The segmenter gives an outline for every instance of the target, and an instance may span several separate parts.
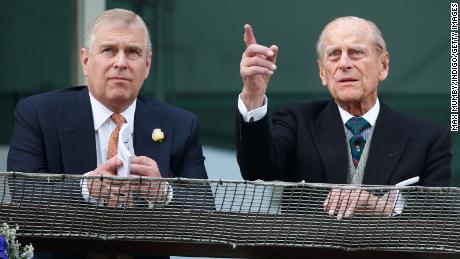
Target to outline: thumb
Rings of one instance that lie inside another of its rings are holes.
[[[105,167],[104,169],[109,172],[115,172],[118,168],[122,166],[123,164],[122,160],[121,160],[116,156],[115,156],[108,160],[107,160],[104,167]]]

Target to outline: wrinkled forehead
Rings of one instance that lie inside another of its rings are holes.
[[[358,45],[362,47],[369,47],[373,44],[372,41],[372,31],[370,27],[367,23],[359,21],[346,21],[336,21],[328,25],[325,29],[323,39],[323,47],[328,48],[333,46],[354,45]]]
[[[129,38],[131,42],[136,42],[144,48],[145,42],[145,38],[144,31],[141,25],[133,23],[129,24],[117,23],[111,24],[102,24],[94,29],[94,42],[109,41],[113,41],[119,39]]]

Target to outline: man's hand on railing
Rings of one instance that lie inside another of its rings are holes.
[[[332,216],[336,214],[338,221],[344,217],[350,217],[355,214],[359,213],[362,214],[380,216],[386,216],[388,217],[392,215],[397,195],[397,191],[392,191],[381,197],[379,197],[365,190],[339,189],[332,189],[329,193],[324,203],[325,212]]]
[[[133,206],[135,202],[135,198],[136,194],[145,199],[149,203],[162,201],[163,202],[167,200],[169,188],[165,182],[143,181],[128,181],[124,179],[93,178],[88,180],[87,185],[90,196],[94,200],[99,204],[105,204],[110,207],[125,206]],[[134,156],[131,162],[130,178],[149,177],[161,178],[158,166],[154,160],[144,156]],[[97,167],[96,169],[88,174],[90,176],[116,176],[118,167],[122,166],[122,161],[115,156]]]
[[[87,184],[88,190],[91,197],[94,200],[99,204],[105,204],[110,207],[115,207],[119,204],[132,204],[132,197],[129,186],[122,184],[122,181],[117,179],[109,179],[101,177],[102,178],[88,179]],[[115,156],[100,165],[94,170],[89,173],[88,176],[112,176],[112,177],[117,175],[117,169],[122,165],[122,161]]]
[[[148,204],[159,202],[165,202],[167,199],[167,194],[169,190],[169,186],[166,182],[158,181],[139,181],[139,183],[132,186],[134,191],[138,192],[139,196],[147,200]],[[131,162],[131,166],[130,177],[147,177],[162,178],[157,164],[153,159],[143,156],[134,156]]]

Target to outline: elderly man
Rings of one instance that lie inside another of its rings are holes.
[[[451,178],[451,144],[449,132],[445,129],[424,121],[394,111],[378,100],[378,84],[387,78],[389,70],[389,55],[381,32],[373,22],[357,17],[341,17],[332,21],[323,29],[317,44],[319,75],[323,84],[330,92],[332,100],[286,106],[273,112],[271,128],[267,112],[268,99],[265,95],[270,77],[276,69],[277,45],[268,47],[257,44],[251,26],[245,25],[244,41],[247,47],[242,56],[240,72],[244,85],[238,101],[237,134],[238,161],[244,179],[280,180],[296,182],[303,181],[320,183],[394,185],[408,179],[419,177],[418,185],[431,186],[449,186]],[[379,197],[365,191],[359,192],[333,189],[324,201],[324,209],[331,215],[336,214],[339,219],[357,212],[382,215],[392,215],[397,195],[386,195]]]

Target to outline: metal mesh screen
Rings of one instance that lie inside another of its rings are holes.
[[[0,221],[20,227],[18,235],[25,237],[51,237],[70,239],[130,240],[191,242],[213,244],[229,244],[234,246],[269,246],[337,248],[348,250],[373,249],[383,250],[460,252],[460,188],[446,188],[331,185],[301,183],[228,181],[220,180],[164,179],[143,178],[139,179],[104,178],[64,175],[9,173],[0,173]],[[357,213],[339,220],[325,212],[324,202],[332,189],[360,194],[360,190],[365,190],[379,197],[394,197],[405,200],[402,213],[384,217],[378,213]],[[84,182],[89,185],[95,182],[108,186],[114,197],[121,197],[111,205],[102,199],[84,200],[81,187]],[[121,195],[122,188],[130,190],[129,197]],[[169,191],[173,193],[171,201],[167,199]]]

